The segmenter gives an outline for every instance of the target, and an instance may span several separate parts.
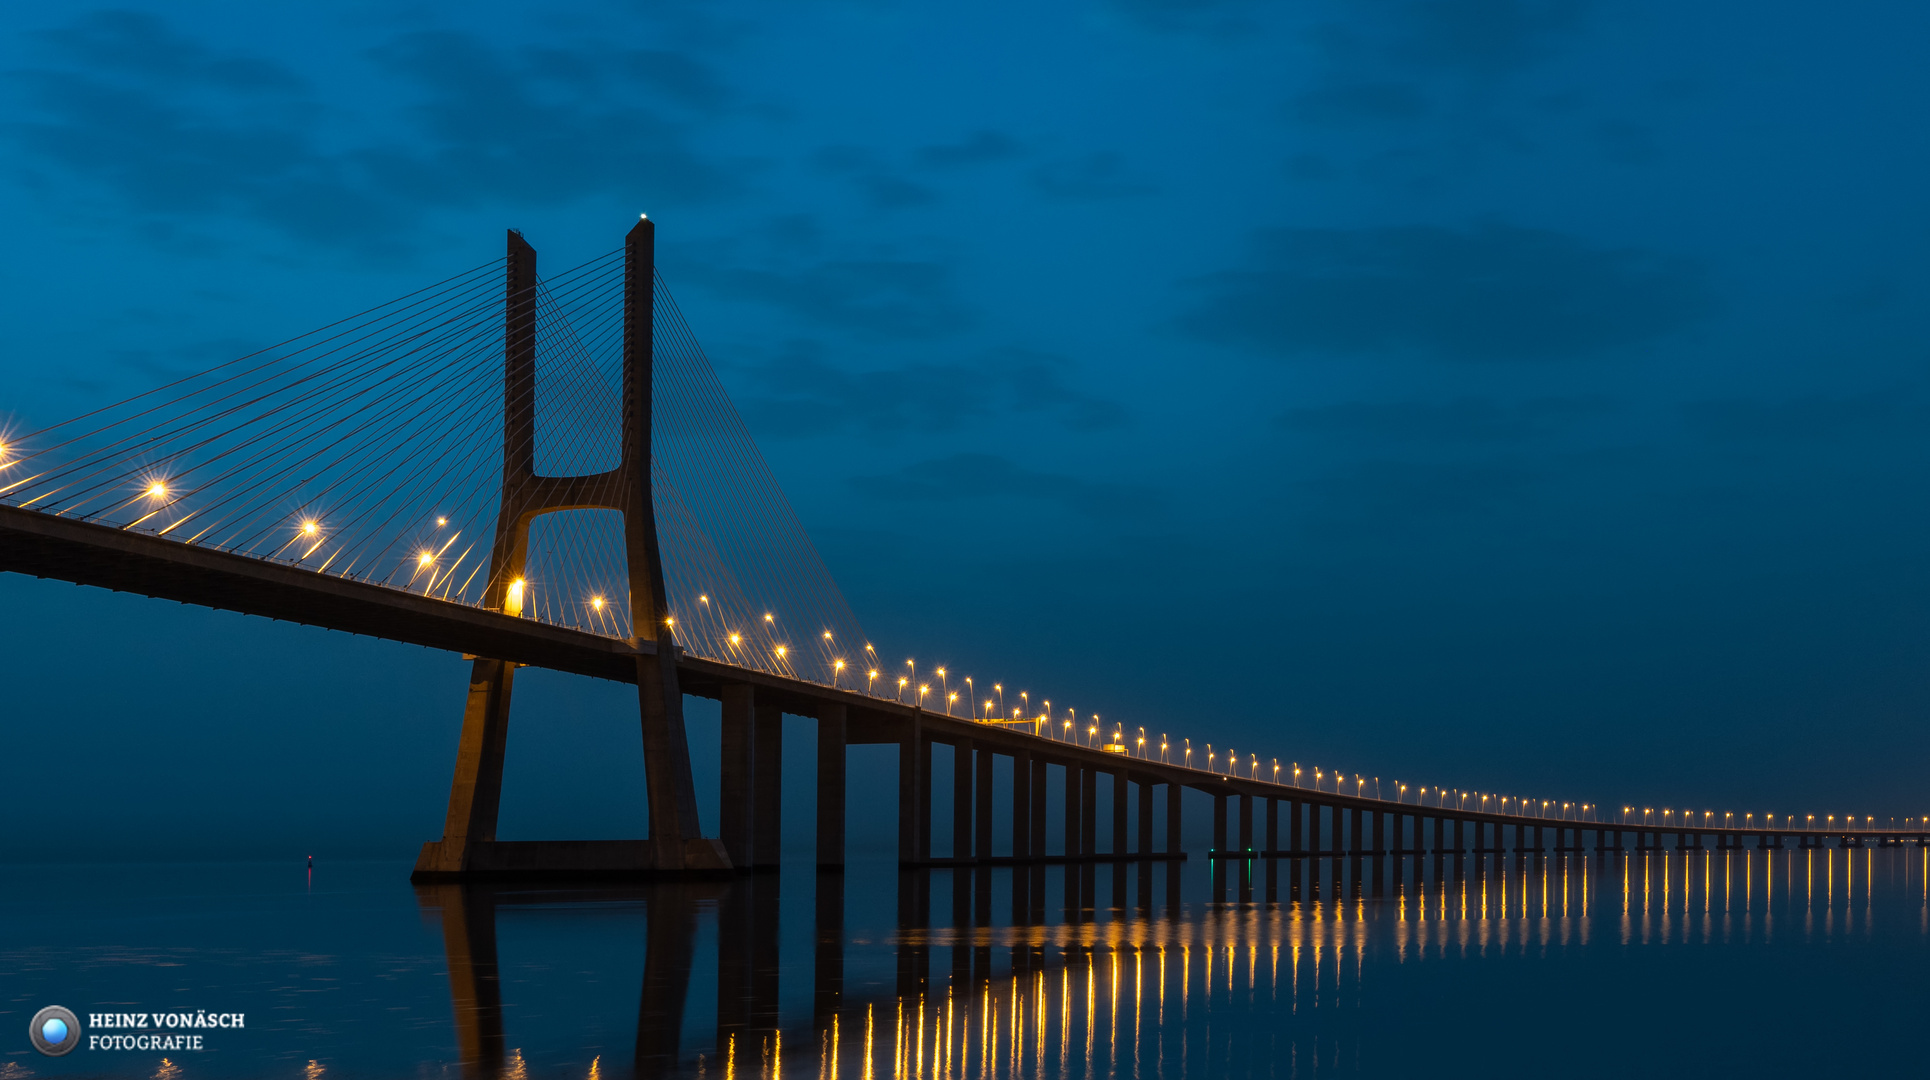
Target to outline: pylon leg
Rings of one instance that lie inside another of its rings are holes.
[[[416,864],[415,873],[459,873],[471,868],[476,844],[495,841],[513,680],[513,665],[505,661],[477,658],[473,665],[443,839],[425,843]]]
[[[638,685],[648,800],[650,840],[657,870],[729,870],[732,864],[720,840],[701,837],[680,692],[677,681],[675,648],[664,642],[658,655],[637,655]]]

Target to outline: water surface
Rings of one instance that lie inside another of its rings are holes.
[[[8,866],[0,880],[0,1075],[145,1077],[622,1076],[1084,1077],[1369,1076],[1840,1076],[1923,1072],[1930,1057],[1913,1039],[1929,1005],[1930,905],[1923,848],[1856,849],[1229,863],[1216,880],[1207,861],[903,872],[887,864],[676,885],[411,888],[403,862],[326,865]],[[246,1028],[205,1032],[203,1052],[88,1051],[43,1058],[26,1040],[28,1018],[49,1003],[95,1012],[242,1012]]]

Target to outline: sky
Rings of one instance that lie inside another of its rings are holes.
[[[300,333],[496,257],[515,227],[557,268],[612,249],[640,211],[658,221],[659,267],[855,612],[879,648],[1173,737],[1351,775],[1573,801],[1780,813],[1922,815],[1930,685],[1930,513],[1930,303],[1923,6],[1383,0],[1377,3],[1137,0],[935,6],[872,0],[800,3],[331,4],[325,9],[190,1],[159,6],[12,5],[0,19],[0,194],[13,255],[0,266],[0,427],[29,430]],[[322,852],[406,857],[440,826],[467,673],[457,656],[6,574],[0,857],[126,858]],[[509,837],[634,835],[642,807],[633,691],[528,669],[519,676],[502,831]],[[716,723],[692,704],[701,786]]]

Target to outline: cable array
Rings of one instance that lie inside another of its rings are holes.
[[[504,263],[499,259],[345,320],[58,424],[8,437],[0,445],[0,502],[476,606],[489,598],[498,513],[524,493],[503,488],[505,314]],[[790,677],[846,686],[875,661],[854,617],[660,277],[654,283],[652,491],[674,637],[689,652]],[[534,470],[538,477],[606,476],[585,494],[592,503],[622,506],[623,257],[618,249],[539,282],[535,296]],[[624,516],[612,510],[573,509],[534,518],[516,596],[522,616],[615,637],[631,637]]]

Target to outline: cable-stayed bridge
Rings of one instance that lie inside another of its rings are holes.
[[[876,742],[898,746],[898,850],[904,865],[1181,858],[1183,790],[1211,797],[1216,858],[1288,858],[1559,851],[1711,847],[1930,844],[1926,821],[1602,806],[1373,781],[1146,734],[913,664],[886,664],[866,638],[654,268],[654,224],[642,219],[614,252],[545,278],[529,243],[511,231],[504,258],[278,345],[60,423],[6,433],[0,443],[0,568],[461,652],[474,660],[444,834],[423,847],[417,878],[714,872],[777,864],[783,713],[817,720],[817,862],[834,868],[845,862],[846,746]],[[497,841],[496,825],[515,669],[528,664],[637,685],[651,835],[638,841]],[[701,834],[685,728],[685,694],[722,701],[720,836]],[[951,746],[951,852],[932,852],[933,744]],[[1048,800],[1061,804],[1059,837],[1048,837]],[[993,813],[997,788],[1008,791],[1009,814]],[[1101,789],[1111,822],[1101,851]]]

